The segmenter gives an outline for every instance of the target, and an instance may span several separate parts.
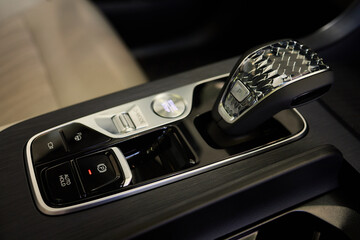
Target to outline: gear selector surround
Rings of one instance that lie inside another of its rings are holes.
[[[319,89],[328,89],[331,85],[333,81],[333,77],[329,67],[324,62],[315,52],[306,46],[294,40],[283,40],[261,46],[249,51],[243,55],[233,69],[227,82],[218,98],[213,110],[213,116],[219,127],[231,135],[238,135],[246,133],[265,121],[278,112],[286,108],[295,107],[296,99],[300,96],[311,93]],[[317,95],[313,94],[307,100],[300,103],[304,104],[321,96],[326,91],[316,91]]]

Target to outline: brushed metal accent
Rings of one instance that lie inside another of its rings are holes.
[[[303,123],[303,129],[298,133],[288,138],[275,142],[264,145],[236,156],[232,156],[226,159],[198,168],[144,185],[108,196],[82,203],[66,207],[56,208],[48,206],[44,201],[40,192],[40,189],[36,179],[34,168],[31,156],[31,144],[36,137],[40,135],[69,124],[73,122],[81,123],[110,137],[117,138],[121,138],[122,136],[108,132],[98,126],[95,121],[97,116],[114,116],[114,112],[120,109],[129,109],[134,106],[134,102],[126,104],[90,115],[86,117],[75,120],[71,122],[60,125],[35,135],[28,142],[26,146],[26,156],[27,158],[26,165],[29,176],[31,189],[32,190],[36,205],[41,212],[47,215],[61,215],[93,207],[124,198],[162,186],[194,176],[198,174],[203,173],[253,155],[263,152],[299,139],[306,133],[308,126],[302,115],[295,109],[294,110]],[[191,112],[192,97],[193,91],[195,87],[201,84],[229,76],[229,74],[224,74],[217,76],[200,81],[196,83],[190,84],[183,87],[171,90],[168,92],[175,93],[183,93],[184,101],[188,104],[184,114],[176,118],[163,118],[156,115],[148,104],[159,94],[134,101],[141,106],[147,101],[148,101],[146,106],[149,106],[149,111],[154,115],[163,120],[160,122],[167,124],[184,118]],[[159,122],[146,128],[130,132],[131,135],[139,132],[160,126]],[[153,121],[148,121],[149,123],[153,123]]]
[[[132,179],[132,175],[131,170],[126,159],[120,150],[116,147],[111,147],[113,148],[110,148],[115,154],[123,171],[124,176],[124,180],[123,187],[128,186],[130,183]]]

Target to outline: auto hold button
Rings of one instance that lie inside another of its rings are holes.
[[[80,199],[80,196],[74,175],[70,162],[65,162],[58,165],[45,169],[45,176],[44,180],[47,186],[48,195],[52,203],[59,204],[66,203],[74,201]]]

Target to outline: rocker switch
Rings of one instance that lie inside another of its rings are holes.
[[[144,115],[141,110],[139,106],[135,105],[129,111],[121,113],[113,117],[113,121],[120,133],[125,133],[129,132],[146,127],[148,126],[148,122],[146,120]]]
[[[117,125],[120,131],[120,132],[124,133],[132,131],[136,129],[136,128],[129,114],[127,113],[122,113],[118,115],[118,120],[119,120]]]

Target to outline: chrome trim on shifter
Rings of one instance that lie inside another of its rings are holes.
[[[284,40],[266,45],[265,45],[253,51],[249,54],[241,61],[232,75],[230,80],[221,98],[218,108],[218,112],[225,122],[232,124],[246,115],[249,111],[279,90],[304,79],[330,70],[330,67],[324,63],[323,59],[318,56],[315,52],[306,46],[294,40]]]
[[[132,179],[132,174],[129,166],[124,156],[121,151],[116,147],[111,148],[111,149],[115,154],[121,166],[124,176],[124,180],[123,187],[128,186],[130,183]]]

